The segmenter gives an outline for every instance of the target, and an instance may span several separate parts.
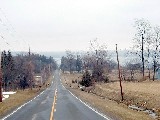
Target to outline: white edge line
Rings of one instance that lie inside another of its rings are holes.
[[[43,91],[38,95],[31,100],[25,103],[19,107],[11,113],[1,119],[2,120],[4,120],[11,116],[23,107],[31,102],[44,93],[44,91],[46,91],[48,88],[45,90]]]
[[[64,89],[66,88],[62,85],[62,86]]]
[[[108,120],[113,120],[107,117],[107,116],[102,113],[98,112],[95,108],[93,108],[89,105],[81,100],[81,99],[76,96],[71,92],[68,90],[69,93],[78,100],[90,109],[95,112],[102,117]],[[66,89],[63,85],[61,86],[64,87]]]

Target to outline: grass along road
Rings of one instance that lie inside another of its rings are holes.
[[[44,90],[46,89],[46,85],[43,85],[41,89],[39,91],[39,88],[33,88],[32,90],[28,89],[23,90],[25,91],[21,90],[18,90],[16,94],[10,95],[10,97],[5,100],[4,101],[0,103],[0,118],[1,118],[11,112],[19,106],[23,104],[32,99],[39,94]],[[53,77],[52,74],[46,82],[47,83],[51,83],[52,79],[53,81]]]
[[[72,84],[72,80],[79,79],[81,78],[81,74],[62,74],[61,76],[63,84],[72,92],[77,96],[84,101],[85,101],[91,105],[104,113],[114,119],[131,120],[150,120],[154,119],[152,118],[147,114],[141,111],[139,111],[139,112],[135,110],[129,109],[125,101],[124,103],[120,102],[120,101],[119,91],[114,90],[116,89],[119,89],[119,84],[117,83],[102,84],[98,84],[94,87],[96,88],[92,90],[92,93],[88,93],[83,91],[80,91],[77,84],[73,83]],[[132,89],[129,89],[130,87],[129,85],[128,89],[128,91]],[[132,95],[132,91],[128,94]],[[135,83],[133,86],[136,88]],[[132,85],[134,83],[128,83]],[[113,98],[117,98],[117,100],[116,100]],[[125,100],[127,96],[125,96]],[[117,94],[114,93],[118,92],[117,93]],[[125,86],[124,83],[123,85]],[[139,84],[138,82],[137,84]],[[142,85],[141,87],[143,87]],[[117,101],[118,99],[119,101]],[[133,89],[134,90],[134,87]]]

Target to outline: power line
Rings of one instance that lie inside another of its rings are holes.
[[[18,43],[16,42],[21,43],[23,40],[23,43],[28,45],[27,49],[29,46],[29,45],[27,41],[22,38],[22,36],[20,36],[11,23],[2,9],[1,7],[0,10],[0,11],[3,16],[4,16],[4,21],[1,17],[0,20],[0,21],[7,32],[7,34],[11,34],[9,36],[13,38],[14,38],[15,42]],[[21,46],[23,50],[24,47],[25,46]],[[11,45],[7,42],[5,42],[9,45]],[[16,36],[19,38],[18,40],[16,37]],[[4,36],[3,38],[4,34],[2,37],[3,40]],[[8,41],[6,39],[4,40]],[[12,42],[14,42],[13,39]]]

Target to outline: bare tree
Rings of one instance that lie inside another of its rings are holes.
[[[105,79],[103,75],[104,65],[104,61],[106,61],[107,55],[107,48],[105,44],[101,45],[98,43],[97,39],[96,39],[92,41],[90,41],[91,45],[91,49],[93,58],[92,62],[94,59],[93,69],[92,76],[98,81],[103,81]]]
[[[149,22],[144,20],[145,19],[139,19],[135,21],[135,27],[137,31],[136,35],[135,33],[135,39],[134,37],[135,43],[135,48],[139,50],[138,51],[137,54],[139,54],[138,52],[140,52],[140,53],[142,64],[143,80],[144,78],[144,73],[145,65],[144,52],[144,48],[145,50],[144,46],[146,42],[149,37],[147,36],[149,36],[151,31],[151,27]]]
[[[150,68],[151,64],[150,66],[151,62],[150,64],[151,61],[150,60],[151,56],[152,52],[151,54],[152,50],[151,52],[152,47],[151,49],[153,42],[153,37],[152,32],[150,29],[151,32],[148,33],[146,37],[146,47],[147,55],[146,53],[147,58],[146,56],[147,59],[144,61],[147,62],[148,76],[150,80],[151,74],[150,76],[151,73]]]
[[[75,56],[71,51],[67,50],[66,53],[69,65],[69,70],[71,74],[72,72],[72,67],[73,61],[75,57]]]
[[[130,79],[131,81],[135,80],[135,77],[134,77],[137,70],[138,72],[141,65],[140,63],[135,63],[134,60],[132,60],[126,64],[127,71],[128,69],[130,73]]]
[[[82,70],[82,59],[80,55],[77,55],[76,62],[76,71],[79,72]]]
[[[154,45],[153,43],[153,72],[154,70],[153,77],[153,82],[155,79],[155,74],[158,62],[159,54],[160,39],[160,27],[158,26],[154,27],[153,31],[154,29],[153,41]]]

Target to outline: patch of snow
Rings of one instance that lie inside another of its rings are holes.
[[[135,105],[132,105],[128,106],[129,108],[134,110],[141,111],[142,111],[149,114],[151,117],[155,119],[158,118],[158,117],[155,112],[154,112],[151,110],[145,109],[141,107],[139,107]]]
[[[9,98],[9,95],[3,95],[4,98]]]
[[[8,92],[2,92],[2,95],[9,95],[17,93],[15,92],[12,91]]]
[[[130,105],[129,108],[135,110],[140,111],[144,111],[144,108],[138,107],[134,105]]]
[[[16,92],[11,91],[9,92],[2,92],[2,97],[3,95],[2,101],[10,97],[8,96],[16,93]]]

